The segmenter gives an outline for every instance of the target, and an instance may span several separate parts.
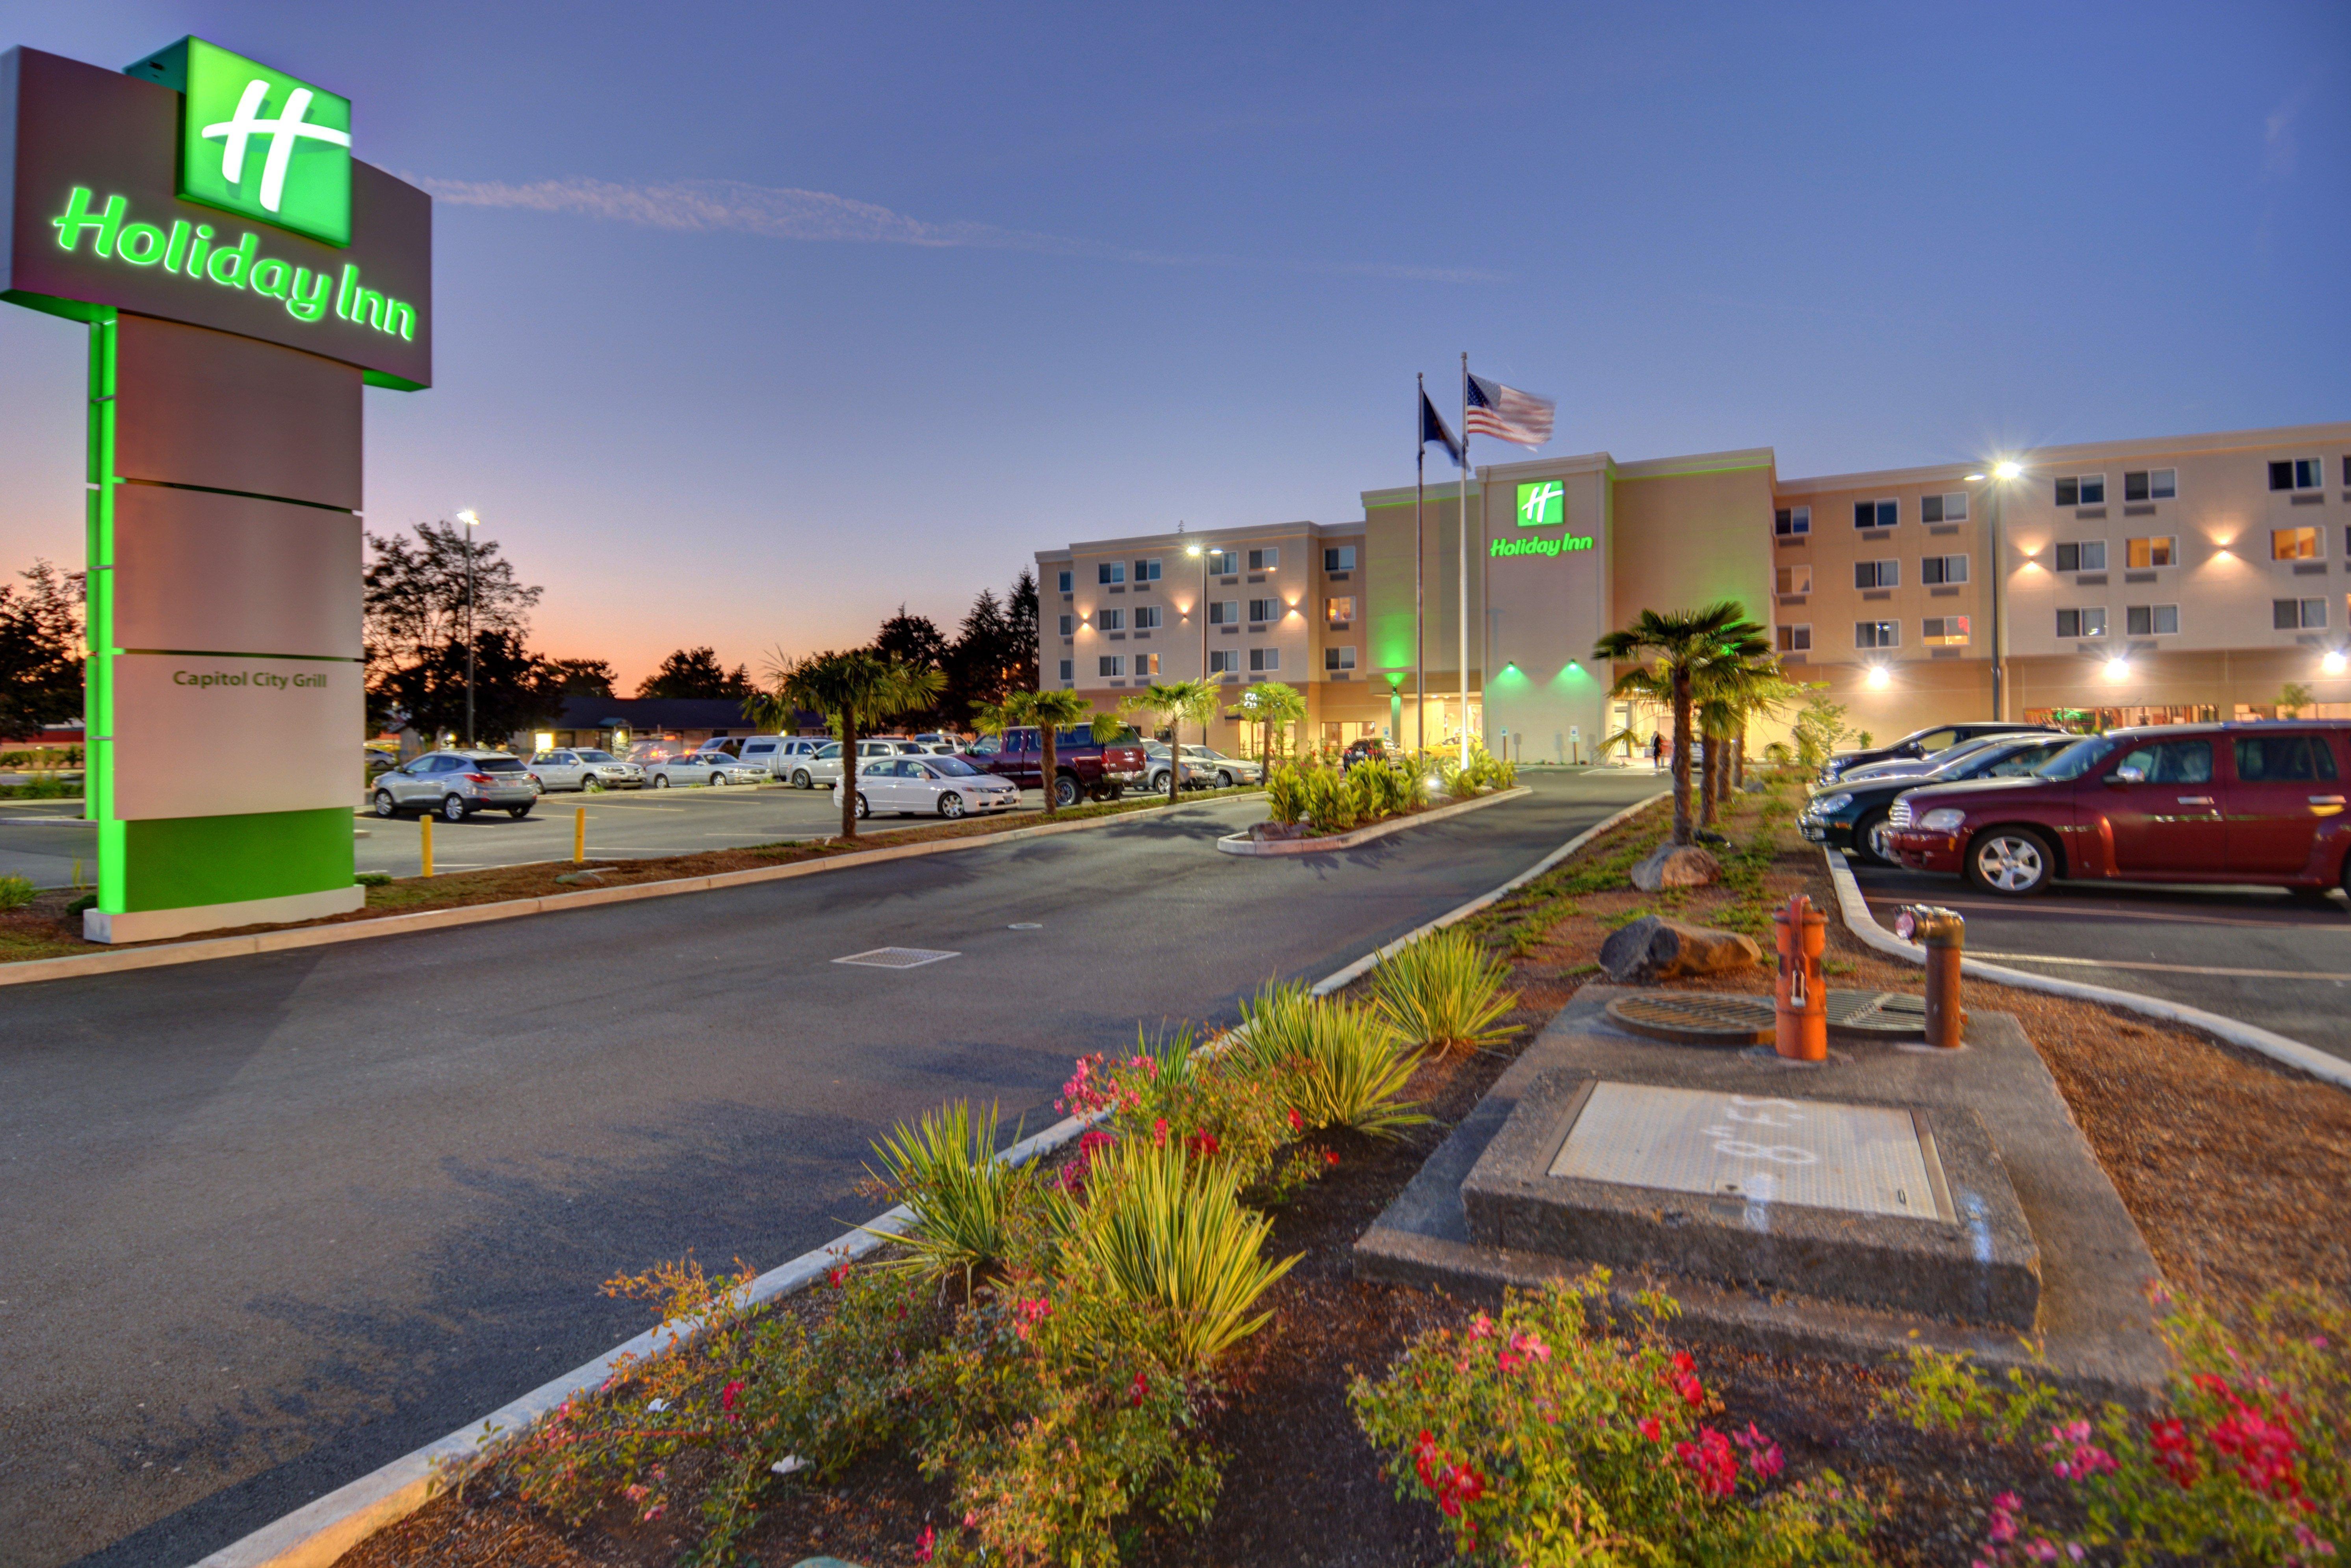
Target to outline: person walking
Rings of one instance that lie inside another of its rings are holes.
[[[1654,771],[1662,770],[1665,747],[1661,731],[1655,731],[1647,747]]]

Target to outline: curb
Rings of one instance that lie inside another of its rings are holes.
[[[237,936],[205,938],[111,952],[0,964],[0,987],[193,963],[223,958],[382,937],[624,902],[738,886],[1085,830],[1131,820],[1167,807],[1164,803],[1070,823],[1050,822],[998,832],[877,848],[820,860],[466,906],[321,925],[296,926]]]
[[[200,1560],[193,1568],[328,1568],[350,1548],[416,1511],[438,1494],[438,1470],[468,1459],[502,1435],[529,1425],[574,1397],[599,1388],[623,1356],[660,1354],[691,1341],[691,1330],[665,1334],[655,1327],[501,1406],[483,1417],[310,1502]],[[1523,873],[1344,967],[1311,988],[1310,995],[1322,998],[1338,990],[1407,944],[1474,914],[1541,875],[1604,833],[1667,795],[1662,793],[1626,808],[1568,841]],[[807,1289],[838,1263],[871,1253],[912,1218],[901,1205],[871,1222],[756,1278],[747,1290],[752,1303],[763,1304]],[[999,1153],[999,1160],[1023,1164],[1068,1144],[1089,1126],[1092,1119],[1071,1116]]]
[[[2216,1013],[2135,993],[2013,969],[1973,958],[1962,958],[1962,975],[2025,989],[2124,1008],[2161,1020],[2185,1025],[2231,1044],[2252,1051],[2339,1087],[2351,1090],[2351,1063],[2290,1038]],[[1862,894],[1843,852],[1823,847],[1824,857],[1845,925],[1859,940],[1880,952],[1923,965],[1925,948],[1896,937],[1877,920]]]
[[[1255,841],[1244,833],[1221,837],[1215,843],[1220,852],[1240,856],[1277,856],[1310,854],[1348,849],[1412,827],[1431,823],[1488,806],[1532,794],[1530,786],[1516,786],[1510,789],[1395,818],[1339,834],[1322,838]]]

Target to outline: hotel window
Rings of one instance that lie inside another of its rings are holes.
[[[2055,505],[2062,507],[2103,505],[2105,500],[2105,476],[2100,474],[2055,478]]]
[[[1325,649],[1325,669],[1331,671],[1352,670],[1357,666],[1357,650],[1353,645],[1329,647]]]
[[[1098,674],[1102,677],[1123,676],[1124,673],[1124,655],[1103,655],[1098,659]]]
[[[1061,636],[1068,637],[1073,635],[1074,624],[1074,616],[1069,613],[1061,613],[1059,618],[1059,632]]]
[[[1161,655],[1154,653],[1137,653],[1133,656],[1133,674],[1137,676],[1155,676],[1161,674]]]
[[[1855,503],[1855,527],[1862,529],[1892,528],[1897,525],[1899,518],[1899,500],[1885,499],[1873,501],[1862,501]]]
[[[1342,596],[1326,599],[1326,622],[1334,627],[1352,624],[1354,618],[1355,601],[1353,596]]]
[[[2127,606],[2126,614],[2126,634],[2132,636],[2176,634],[2179,631],[2179,608],[2177,604]]]
[[[1966,491],[1941,494],[1932,494],[1922,497],[1920,506],[1921,521],[1928,524],[1967,521],[1969,497]]]
[[[2322,630],[2326,624],[2326,601],[2322,598],[2297,600],[2277,600],[2273,601],[2274,630]]]
[[[1352,571],[1355,568],[1356,553],[1355,546],[1326,548],[1323,551],[1323,568],[1325,571]]]
[[[1214,625],[1231,625],[1239,622],[1239,601],[1215,601],[1208,603],[1208,623]]]
[[[1248,555],[1249,569],[1252,571],[1269,570],[1278,569],[1280,552],[1277,547],[1249,550]]]
[[[1211,575],[1230,575],[1238,571],[1238,552],[1228,549],[1211,549],[1206,555],[1207,570]]]
[[[1774,532],[1777,537],[1789,538],[1808,537],[1811,526],[1811,511],[1809,506],[1784,508],[1776,508],[1774,515]]]
[[[1105,608],[1096,612],[1097,630],[1104,632],[1123,631],[1125,627],[1125,611],[1122,608]]]
[[[1960,584],[1969,581],[1969,558],[1965,553],[1943,556],[1929,556],[1922,559],[1921,581],[1928,585]]]
[[[1280,667],[1280,650],[1276,648],[1254,648],[1249,650],[1249,669],[1253,672],[1279,671]]]
[[[2103,606],[2056,610],[2056,635],[2060,638],[2088,638],[2104,637],[2106,633],[2106,612]]]
[[[1776,628],[1776,646],[1779,653],[1785,653],[1809,651],[1812,645],[1812,627],[1808,624],[1781,625]]]
[[[1813,589],[1813,568],[1808,564],[1779,567],[1776,571],[1776,587],[1778,594],[1786,595],[1808,594]]]
[[[2324,483],[2324,459],[2310,458],[2270,462],[2269,466],[2269,486],[2272,491],[2283,491],[2321,488]]]
[[[2319,528],[2306,528],[2272,530],[2272,559],[2276,560],[2316,559],[2322,557],[2323,549]]]
[[[2130,471],[2125,473],[2125,502],[2141,502],[2176,497],[2176,470],[2168,468],[2159,470]]]
[[[2128,539],[2126,543],[2126,566],[2133,570],[2177,566],[2176,537],[2151,537]]]
[[[1900,586],[1899,562],[1896,559],[1856,562],[1855,568],[1855,587],[1859,590],[1888,589]]]
[[[1863,650],[1896,648],[1899,646],[1899,622],[1893,621],[1858,622],[1855,626],[1855,648]]]
[[[1162,561],[1156,558],[1137,560],[1134,564],[1134,581],[1139,583],[1160,580],[1162,577]]]
[[[1158,629],[1163,623],[1163,611],[1162,606],[1155,605],[1138,605],[1134,608],[1134,626],[1138,632]]]
[[[1098,585],[1124,584],[1126,569],[1123,562],[1103,562],[1098,564]]]
[[[1059,679],[1065,684],[1073,681],[1073,660],[1064,659],[1059,662]]]
[[[1283,611],[1282,602],[1277,598],[1253,599],[1249,601],[1249,619],[1253,622],[1266,622],[1280,620]]]
[[[1238,670],[1238,650],[1212,650],[1209,654],[1208,669],[1211,674],[1232,673]]]
[[[1922,641],[1931,646],[1948,646],[1965,645],[1970,642],[1970,618],[1964,616],[1926,617],[1922,622]]]
[[[2106,548],[2104,539],[2061,543],[2055,546],[2056,571],[2104,571],[2106,567]]]
[[[1073,570],[1067,569],[1058,570],[1057,579],[1059,591],[1064,594],[1071,593],[1073,586]]]

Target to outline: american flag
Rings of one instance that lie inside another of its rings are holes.
[[[1464,434],[1484,434],[1529,447],[1541,446],[1552,437],[1555,403],[1552,400],[1471,374],[1468,379]]]

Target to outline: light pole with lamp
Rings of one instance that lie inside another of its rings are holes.
[[[1989,553],[1993,572],[1990,606],[1994,721],[2008,719],[2007,632],[2004,607],[2007,568],[2005,550],[2003,504],[2006,486],[2023,474],[2021,464],[2004,459],[1995,462],[1987,472],[1971,473],[1966,476],[1970,482],[1990,479]]]
[[[465,743],[468,750],[475,747],[475,580],[473,532],[479,520],[473,509],[458,511],[455,517],[465,526],[466,586],[465,642],[466,656],[465,701]]]

